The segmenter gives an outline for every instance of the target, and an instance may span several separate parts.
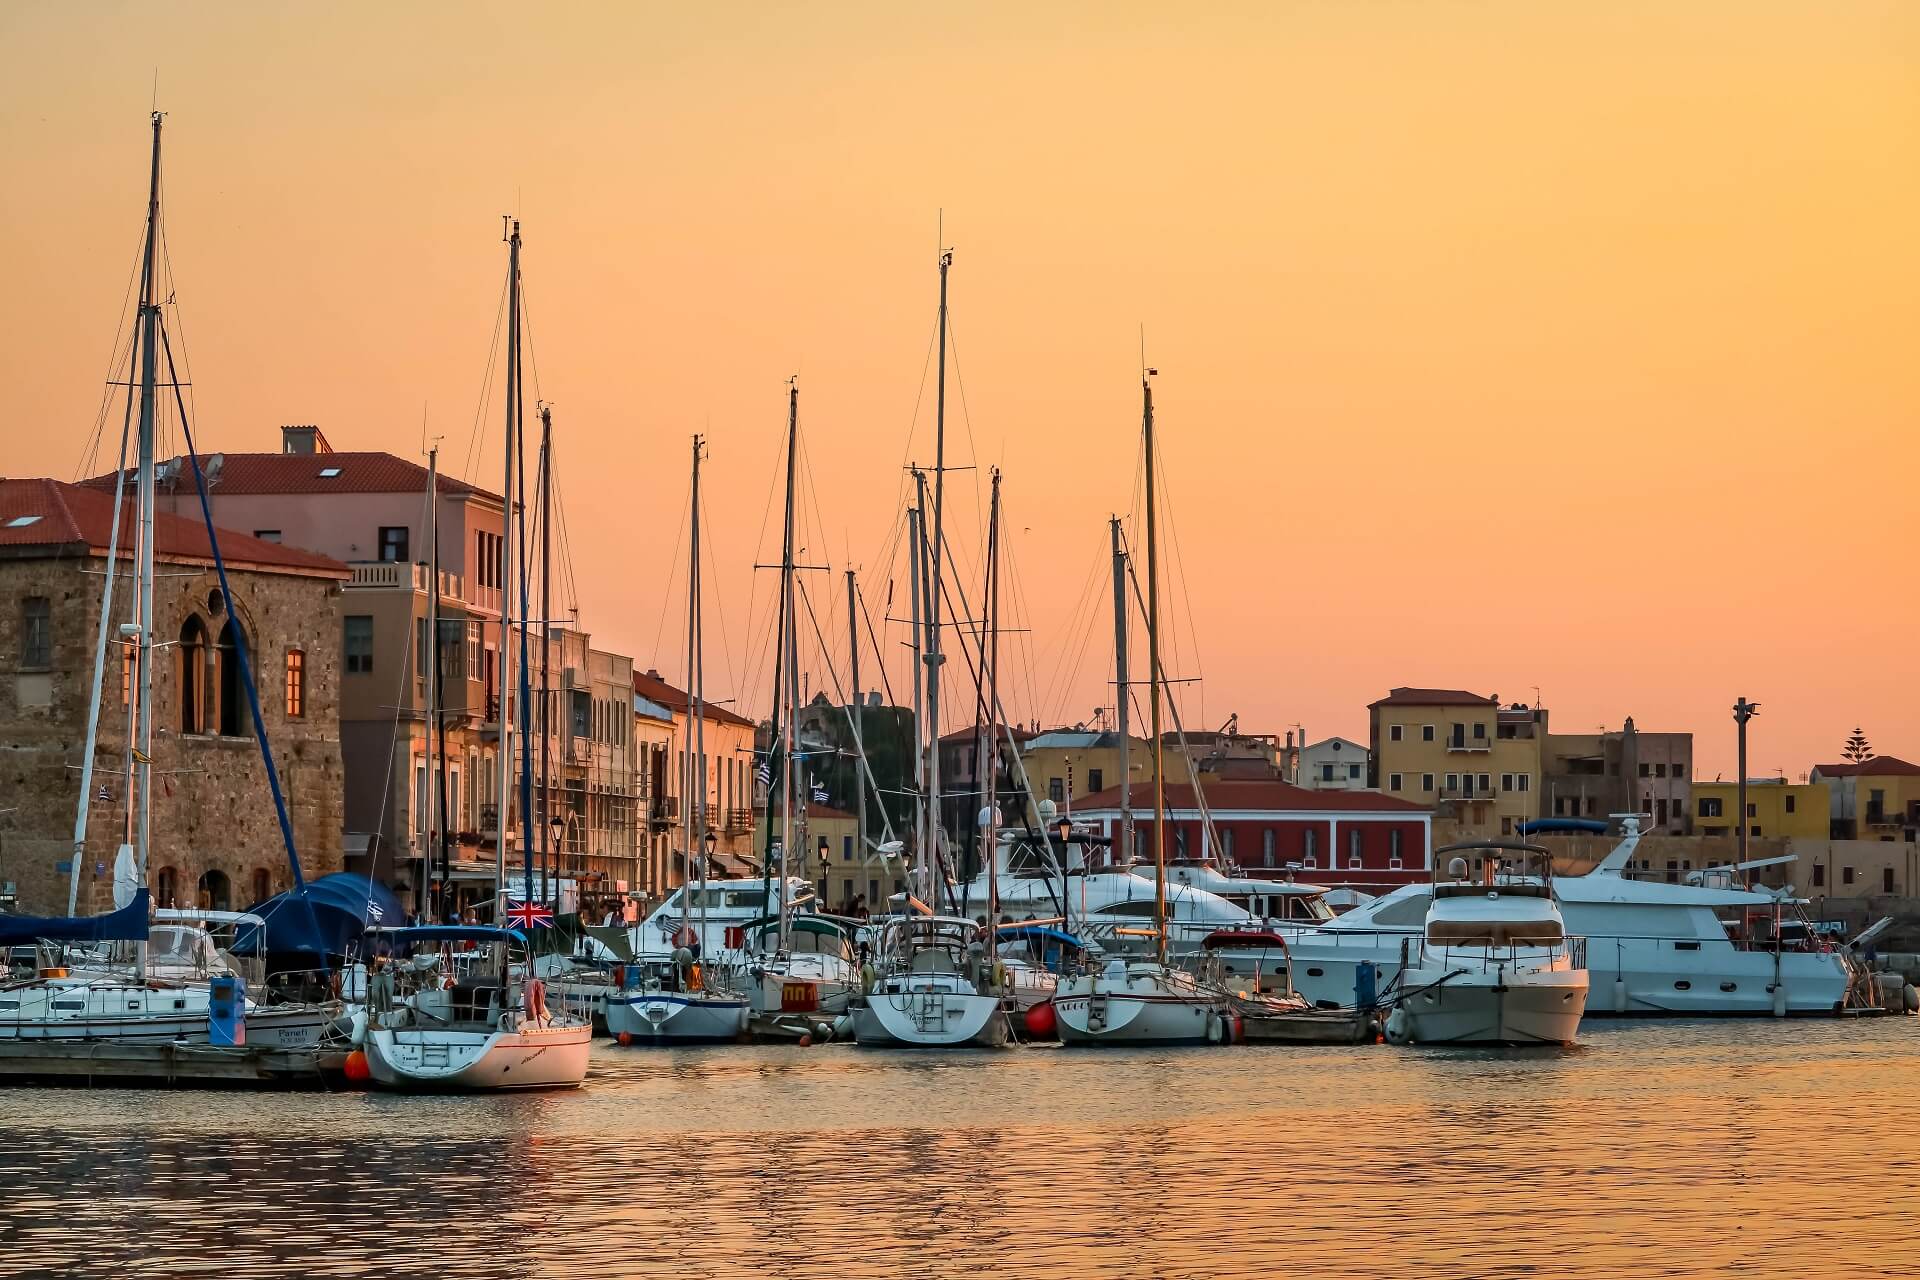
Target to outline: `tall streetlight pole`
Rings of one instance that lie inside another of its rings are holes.
[[[1747,724],[1759,710],[1759,704],[1750,703],[1741,695],[1732,709],[1737,726],[1737,783],[1738,855],[1736,861],[1743,864],[1748,860],[1749,825],[1747,819]]]

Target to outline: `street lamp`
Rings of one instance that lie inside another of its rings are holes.
[[[702,867],[702,881],[710,877],[717,845],[717,836],[712,830],[708,830],[703,837],[704,856],[706,860]]]

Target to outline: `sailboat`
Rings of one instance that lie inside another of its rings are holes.
[[[1062,1043],[1131,1045],[1205,1042],[1225,1036],[1225,995],[1168,963],[1168,932],[1163,741],[1161,725],[1161,685],[1154,423],[1151,377],[1155,371],[1147,368],[1142,374],[1148,574],[1147,611],[1151,734],[1154,772],[1154,913],[1152,959],[1109,958],[1097,971],[1061,980],[1053,1002]],[[1116,587],[1118,699],[1124,709],[1130,696],[1126,670],[1124,597]],[[1122,839],[1131,839],[1132,780],[1122,772]]]
[[[150,966],[150,896],[146,886],[150,843],[154,706],[155,454],[161,352],[167,355],[169,382],[180,385],[161,319],[157,254],[160,212],[159,185],[163,115],[155,111],[138,319],[129,363],[137,362],[137,513],[132,618],[119,633],[133,637],[137,657],[126,744],[128,805],[124,840],[115,858],[114,911],[93,917],[0,916],[0,943],[52,943],[32,979],[0,989],[0,1040],[70,1041],[79,1040],[209,1043],[215,1004],[231,1004],[242,1015],[237,1042],[256,1048],[312,1048],[344,1012],[340,1002],[267,1004],[250,999],[237,975],[218,974],[223,989],[217,1000],[211,978],[169,963],[163,973]],[[115,576],[118,567],[126,466],[123,436],[104,580],[75,825],[68,909],[75,912],[87,830]],[[236,634],[235,650],[298,892],[304,884],[254,693],[244,638]],[[222,597],[233,599],[183,401],[180,416]],[[111,950],[84,955],[71,967],[57,954],[60,944],[135,943],[130,973]],[[181,942],[190,953],[212,953],[205,931],[184,924],[168,926],[165,940]],[[236,1043],[231,1027],[223,1039]]]
[[[545,1011],[545,987],[535,974],[533,952],[521,929],[495,926],[421,926],[410,929],[368,931],[369,952],[382,943],[400,949],[465,942],[485,947],[484,963],[472,965],[453,987],[423,990],[401,1004],[369,1008],[364,1041],[367,1067],[375,1084],[398,1090],[481,1090],[578,1087],[587,1073],[592,1027],[590,1020]],[[505,849],[510,820],[506,803],[501,804],[496,835],[496,920],[530,926],[549,916],[535,901],[531,755],[525,732],[531,723],[526,570],[516,554],[517,538],[505,537],[501,619],[502,691],[499,753],[501,797],[509,796],[516,726],[521,735],[520,807],[524,901],[508,910]],[[514,221],[509,234],[509,310],[503,514],[524,523],[524,496],[516,493],[516,465],[524,441],[521,315],[520,228]],[[504,693],[517,666],[518,717]],[[516,664],[511,643],[516,605],[520,658]]]
[[[899,1047],[998,1047],[1009,1040],[1009,1020],[1000,995],[990,989],[994,950],[991,918],[984,928],[963,917],[909,914],[883,931],[878,952],[886,967],[851,1017],[857,1045]],[[953,255],[949,249],[939,259],[938,366],[934,484],[930,541],[923,518],[914,521],[910,563],[927,566],[923,574],[916,571],[914,589],[915,630],[925,615],[926,790],[916,845],[916,880],[931,901],[946,878],[939,850],[941,823],[939,764],[940,673],[942,662],[942,568],[944,561],[944,444],[949,272]],[[925,477],[916,474],[924,514]],[[921,608],[920,579],[927,583],[925,610]]]
[[[693,438],[687,644],[691,750],[684,753],[682,824],[683,845],[698,867],[693,910],[688,913],[696,929],[689,946],[677,947],[668,964],[646,972],[643,966],[624,966],[621,972],[639,975],[640,982],[606,994],[605,1014],[607,1031],[622,1043],[678,1044],[731,1042],[745,1034],[749,1017],[749,1000],[716,983],[711,961],[698,945],[706,937],[710,861],[704,731],[704,665],[702,603],[700,473],[705,441],[697,434]]]
[[[780,759],[778,844],[774,832],[774,794],[770,791],[765,812],[768,837],[761,895],[768,915],[745,926],[751,989],[751,1017],[760,1020],[755,1027],[772,1035],[815,1034],[814,1015],[843,1013],[861,981],[850,940],[835,922],[820,916],[806,916],[804,928],[797,927],[795,908],[802,899],[795,878],[789,876],[796,794],[795,777],[799,692],[795,571],[795,532],[798,425],[798,381],[789,380],[783,536],[776,645],[773,747]]]

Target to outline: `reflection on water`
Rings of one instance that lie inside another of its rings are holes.
[[[1518,1276],[1911,1275],[1920,1252],[1920,1115],[1908,1100],[1920,1072],[1920,1020],[1587,1024],[1579,1049],[1518,1053],[1362,1048],[1110,1052],[1039,1049],[939,1056],[771,1046],[664,1053],[597,1045],[590,1087],[578,1094],[477,1098],[0,1089],[0,1275],[116,1276],[141,1268],[155,1274],[549,1277],[922,1276]]]

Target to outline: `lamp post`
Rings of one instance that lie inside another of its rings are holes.
[[[819,837],[817,845],[821,887],[820,892],[821,900],[830,904],[829,897],[830,884],[829,880],[831,868],[830,847],[828,837],[824,834]]]
[[[717,845],[717,836],[710,828],[705,834],[703,841],[704,856],[706,860],[702,868],[702,880],[711,877]]]
[[[1737,778],[1738,854],[1736,861],[1743,864],[1748,860],[1748,845],[1749,825],[1747,819],[1747,724],[1760,709],[1759,704],[1751,704],[1741,695],[1732,709],[1737,726]]]
[[[543,864],[543,872],[546,865],[551,865],[557,872],[565,834],[567,829],[567,818],[561,814],[555,814],[549,821],[552,839],[549,847],[553,854],[550,864]],[[556,911],[558,906],[557,877],[554,896]],[[533,898],[532,886],[528,885],[529,901]],[[542,898],[544,899],[547,885],[542,885]]]

